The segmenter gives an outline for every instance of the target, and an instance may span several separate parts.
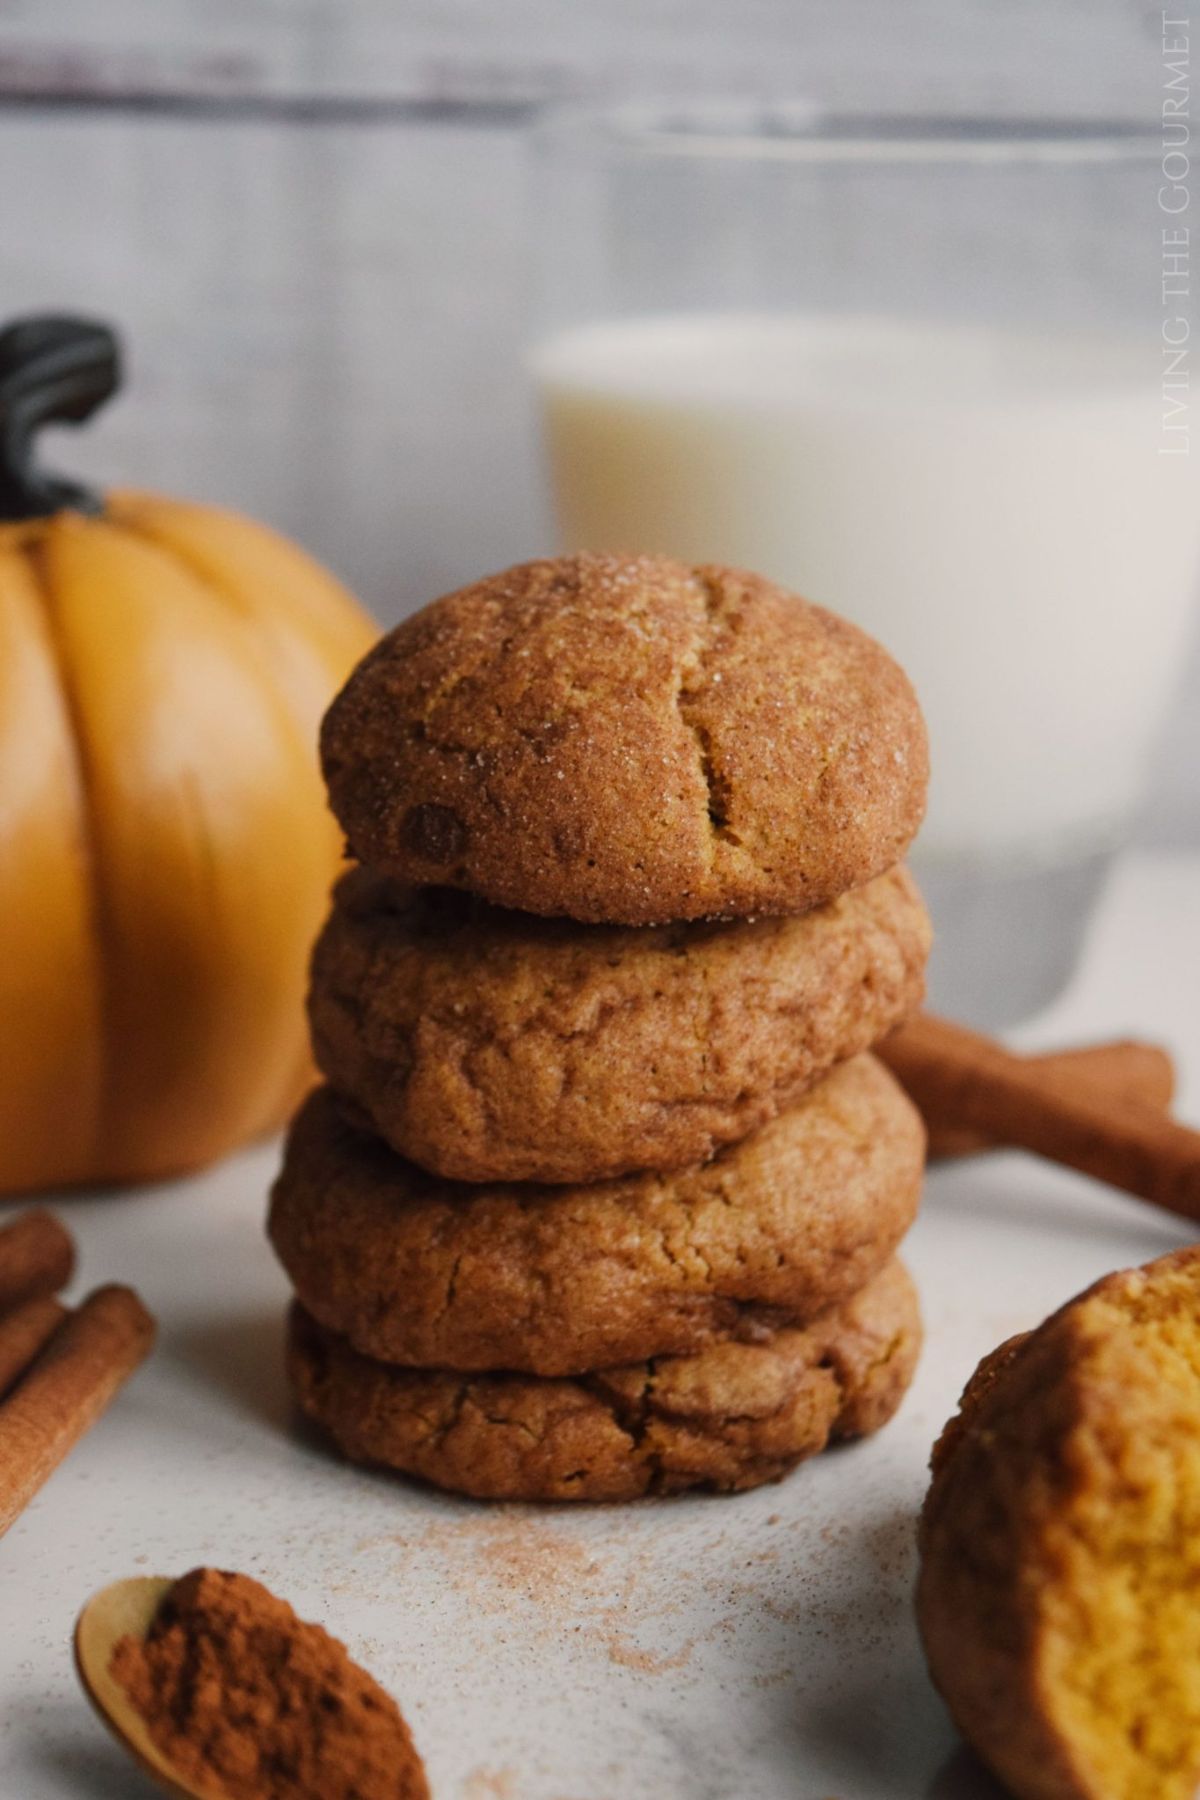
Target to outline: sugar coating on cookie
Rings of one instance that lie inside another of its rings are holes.
[[[899,867],[827,905],[799,916],[642,928],[587,926],[497,909],[450,890],[410,890],[358,869],[344,879],[315,952],[309,1006],[315,1056],[324,1075],[395,1149],[435,1174],[463,1181],[587,1182],[649,1168],[669,1171],[703,1160],[797,1102],[833,1065],[868,1048],[919,1005],[930,938],[928,918],[910,875]]]
[[[923,1170],[923,1127],[911,1102],[881,1064],[864,1055],[842,1065],[798,1105],[708,1162],[673,1174],[653,1172],[587,1185],[456,1184],[430,1176],[348,1122],[330,1090],[315,1091],[295,1120],[271,1203],[268,1233],[306,1310],[370,1357],[423,1367],[564,1374],[702,1348],[720,1336],[752,1336],[782,1318],[807,1320],[853,1293],[889,1259],[916,1214]]]
[[[960,1728],[1019,1800],[1192,1800],[1200,1775],[1200,1250],[1187,1249],[1101,1280],[1032,1333],[1009,1342],[980,1365],[934,1452],[933,1478],[923,1514],[918,1616],[931,1671]]]
[[[833,1440],[862,1436],[879,1428],[893,1415],[911,1379],[921,1339],[916,1292],[901,1265],[893,1261],[851,1300],[804,1329],[782,1329],[753,1344],[725,1341],[689,1357],[661,1359],[566,1380],[504,1374],[471,1376],[393,1367],[366,1359],[295,1306],[289,1328],[288,1375],[303,1411],[327,1429],[350,1459],[385,1465],[455,1491],[487,1499],[617,1501],[699,1487],[722,1491],[745,1490],[779,1478]]]
[[[409,883],[460,886],[504,907],[586,921],[634,924],[803,911],[866,881],[898,862],[923,817],[928,770],[925,730],[911,685],[884,649],[851,624],[750,573],[652,558],[585,555],[523,564],[435,602],[387,634],[358,666],[325,717],[320,746],[331,802],[357,860]]]

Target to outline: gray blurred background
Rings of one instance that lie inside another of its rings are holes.
[[[551,547],[533,414],[520,363],[530,324],[538,241],[528,184],[528,126],[546,102],[577,96],[696,92],[799,97],[836,110],[1006,112],[1122,118],[1155,130],[1159,112],[1161,8],[1126,0],[699,0],[0,0],[0,315],[46,306],[94,311],[121,323],[130,349],[130,392],[86,441],[53,447],[61,462],[91,476],[235,504],[298,536],[388,621],[476,574]],[[1200,645],[1167,725],[1140,836],[1152,845],[1200,846]],[[1148,380],[1157,379],[1158,344],[1147,345]]]

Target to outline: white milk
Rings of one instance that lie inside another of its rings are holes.
[[[861,623],[890,648],[912,675],[931,727],[934,780],[922,848],[927,856],[1060,858],[1091,851],[1116,833],[1133,803],[1185,633],[1200,554],[1200,439],[1189,456],[1159,455],[1158,346],[1046,340],[881,321],[730,314],[622,322],[578,329],[548,342],[536,355],[563,541],[568,549],[652,550],[755,568]]]

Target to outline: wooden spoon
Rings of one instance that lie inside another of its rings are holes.
[[[93,1596],[80,1613],[74,1632],[74,1657],[79,1678],[93,1709],[138,1766],[175,1800],[229,1800],[225,1790],[184,1780],[151,1738],[144,1720],[109,1671],[116,1642],[129,1635],[144,1639],[165,1596],[175,1584],[174,1578],[150,1576],[119,1580]]]

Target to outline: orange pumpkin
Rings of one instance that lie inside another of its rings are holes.
[[[80,320],[27,320],[0,334],[0,1191],[159,1177],[199,1166],[284,1120],[309,1076],[303,1008],[307,958],[339,863],[340,845],[318,776],[315,743],[320,715],[375,631],[350,595],[306,554],[261,526],[222,510],[136,493],[111,493],[101,501],[34,468],[29,445],[39,424],[84,418],[116,388],[118,355],[111,333]]]

